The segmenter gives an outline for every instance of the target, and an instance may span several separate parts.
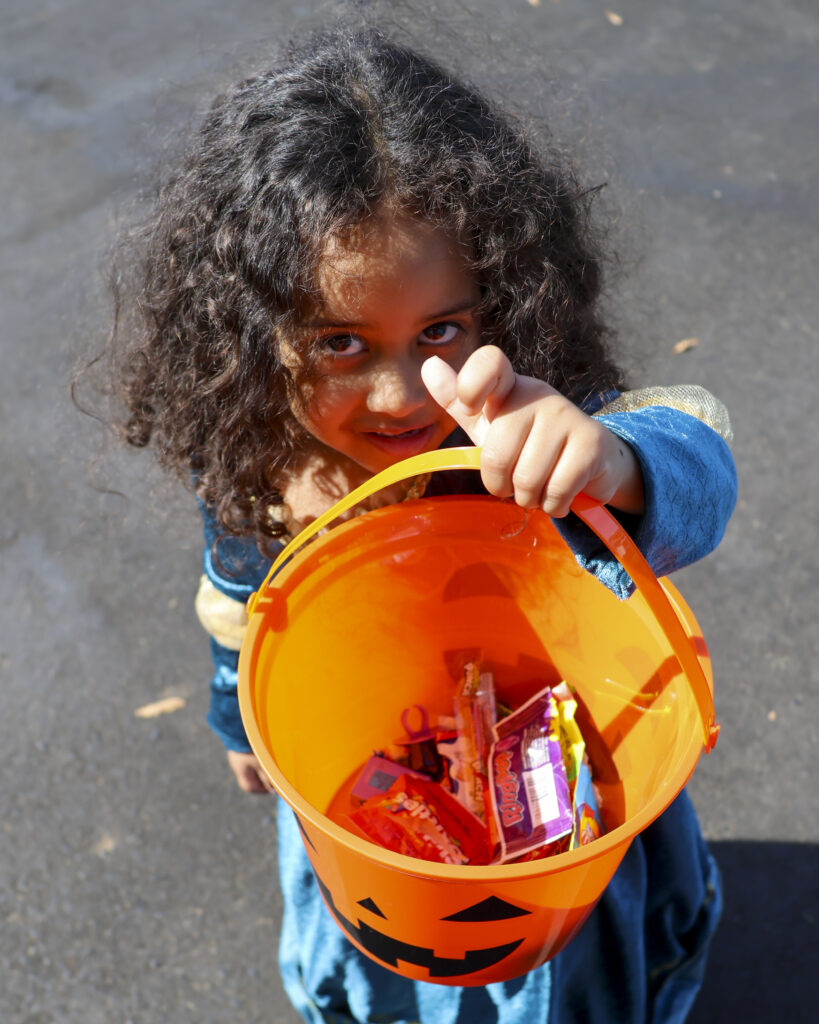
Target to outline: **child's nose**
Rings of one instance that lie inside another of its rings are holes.
[[[368,411],[395,416],[405,416],[422,407],[427,402],[427,393],[420,375],[420,368],[412,361],[400,362],[396,361],[382,366],[375,372],[371,381],[367,401]]]

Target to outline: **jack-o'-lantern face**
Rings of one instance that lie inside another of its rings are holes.
[[[500,964],[524,942],[524,921],[532,912],[493,895],[446,913],[419,920],[418,907],[411,901],[402,904],[403,912],[394,898],[389,901],[390,911],[386,912],[372,895],[362,895],[360,899],[350,899],[349,907],[340,906],[344,901],[335,896],[318,872],[319,851],[308,834],[300,818],[296,815],[322,896],[339,926],[351,941],[376,961],[401,973],[443,983],[479,984],[483,982],[482,973]],[[431,936],[445,949],[436,951],[428,942]],[[377,879],[370,873],[365,882],[375,885]],[[324,837],[318,835],[315,840],[322,846]],[[498,928],[506,933],[499,937]]]
[[[452,978],[484,970],[497,964],[514,951],[523,941],[523,937],[503,944],[487,948],[467,949],[461,958],[438,956],[432,949],[397,939],[376,928],[359,918],[357,925],[343,915],[335,904],[332,894],[316,875],[323,896],[337,921],[350,938],[372,956],[394,969],[399,961],[425,968],[429,971],[430,979]],[[516,907],[496,897],[490,897],[458,913],[449,915],[441,921],[471,923],[502,920],[527,915],[529,911]],[[368,897],[359,901],[360,906],[371,914],[386,920],[386,916],[372,899]]]
[[[542,877],[527,878],[496,891],[496,883],[448,884],[442,880],[406,873],[365,859],[347,847],[333,842],[326,833],[307,829],[297,814],[297,819],[321,894],[336,923],[351,942],[374,961],[408,978],[442,984],[474,986],[518,977],[552,957],[576,934],[594,904],[567,906],[560,883],[551,883]]]

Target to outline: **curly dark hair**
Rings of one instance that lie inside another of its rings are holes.
[[[268,511],[280,499],[275,482],[298,455],[305,437],[290,409],[296,383],[281,359],[276,339],[287,335],[315,290],[316,266],[328,238],[341,236],[387,205],[428,220],[465,244],[482,296],[482,342],[500,345],[518,372],[545,380],[576,402],[623,383],[608,350],[608,332],[599,313],[604,250],[590,214],[595,190],[584,188],[570,162],[557,152],[539,153],[516,121],[426,57],[371,28],[330,31],[286,51],[278,65],[245,79],[215,100],[177,168],[161,188],[142,236],[144,248],[137,267],[135,330],[126,332],[115,322],[111,337],[124,343],[116,361],[116,389],[126,404],[125,437],[134,446],[154,445],[161,464],[196,482],[197,493],[231,534],[256,535],[262,546],[280,530]]]

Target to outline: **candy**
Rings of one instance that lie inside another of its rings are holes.
[[[573,849],[579,846],[584,846],[601,836],[605,831],[600,813],[597,799],[593,785],[591,772],[588,760],[584,759],[579,768],[573,799],[573,825],[570,848]]]
[[[520,708],[496,724],[489,762],[489,772],[491,803],[499,842],[499,849],[496,859],[500,862],[511,860],[571,833],[573,821],[570,792],[559,739],[557,702],[548,686],[529,700]]]
[[[403,775],[384,794],[372,798],[349,815],[353,823],[374,842],[396,852],[426,860],[457,865],[473,863],[486,864],[490,853],[486,827],[439,785],[426,779]]]
[[[410,708],[406,708],[402,713],[401,720],[407,735],[396,743],[404,752],[402,759],[413,771],[421,773],[436,781],[440,781],[444,778],[446,771],[444,763],[436,744],[437,730],[430,727],[429,717],[426,708],[417,704]],[[411,714],[414,710],[418,713],[417,717],[419,722],[418,728],[413,728],[411,721]]]
[[[467,662],[464,668],[463,680],[454,701],[457,737],[455,741],[439,743],[438,749],[449,761],[449,774],[451,791],[463,805],[482,821],[487,821],[488,797],[488,762],[496,716],[494,681],[491,673],[481,671],[477,662]]]
[[[553,693],[558,701],[558,716],[560,740],[572,799],[573,826],[569,848],[574,849],[600,837],[604,831],[596,793],[593,786],[591,770],[585,750],[585,743],[575,717],[577,705],[567,684],[563,682],[554,688]]]
[[[353,787],[353,797],[366,802],[349,815],[349,826],[359,834],[391,850],[422,859],[457,865],[531,861],[556,855],[589,843],[603,834],[604,828],[582,733],[576,721],[577,702],[566,683],[544,688],[519,708],[497,721],[493,675],[482,670],[478,661],[468,661],[456,690],[453,716],[435,716],[432,727],[426,709],[418,704],[404,710],[401,717],[407,735],[393,745],[389,759],[380,750],[369,759]],[[440,777],[440,783],[428,777],[434,772]]]
[[[352,789],[352,796],[363,802],[373,797],[386,792],[401,775],[407,774],[421,777],[419,773],[413,771],[404,765],[395,762],[378,754],[373,754],[369,759],[359,775]]]
[[[563,682],[553,688],[552,692],[557,702],[559,738],[570,791],[574,792],[574,786],[585,752],[585,743],[575,718],[577,703],[573,698],[567,684]]]

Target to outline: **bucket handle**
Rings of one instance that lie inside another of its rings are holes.
[[[690,685],[699,710],[702,725],[705,751],[709,752],[716,742],[720,727],[715,718],[713,695],[694,647],[666,593],[643,556],[626,531],[605,507],[581,492],[574,499],[570,508],[597,536],[620,563],[637,586],[666,637]],[[251,616],[256,610],[262,594],[278,570],[295,552],[333,520],[379,490],[411,477],[425,473],[456,469],[480,469],[481,450],[478,446],[435,450],[410,457],[385,469],[348,494],[289,541],[273,562],[261,586],[248,600],[248,612]]]

